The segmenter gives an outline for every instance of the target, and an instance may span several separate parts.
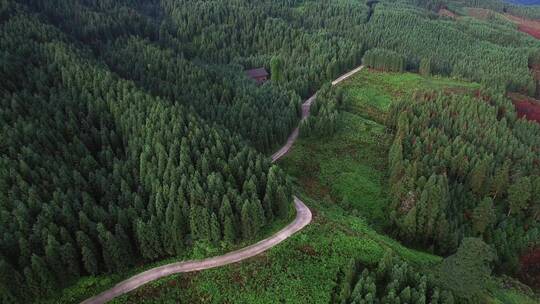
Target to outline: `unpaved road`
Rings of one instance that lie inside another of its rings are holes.
[[[224,255],[195,261],[187,261],[169,264],[148,270],[130,278],[116,285],[112,288],[98,295],[83,302],[83,304],[87,304],[104,303],[116,297],[129,292],[147,283],[173,274],[204,270],[218,267],[238,262],[257,255],[275,246],[303,228],[311,222],[312,216],[311,212],[307,206],[295,196],[294,202],[297,213],[295,220],[283,229],[272,236],[257,243],[233,252],[228,253]]]
[[[299,135],[299,129],[297,126],[293,131],[289,137],[285,145],[281,148],[275,153],[271,157],[273,162],[275,162],[288,153],[297,139]],[[317,94],[314,94],[302,104],[302,121],[308,117],[310,113],[310,108],[315,99]],[[332,82],[333,87],[334,86],[347,79],[353,75],[361,71],[365,66],[359,66],[359,67],[341,76]]]
[[[200,260],[195,260],[173,263],[153,268],[134,276],[119,283],[112,288],[82,302],[82,304],[98,304],[105,303],[116,297],[127,293],[135,289],[152,281],[174,274],[197,271],[219,267],[238,262],[255,256],[275,246],[302,229],[311,222],[312,214],[308,207],[294,195],[294,200],[295,208],[297,213],[294,221],[272,236],[247,247],[228,253],[224,255]],[[272,156],[272,162],[275,162],[285,155],[291,148],[298,137],[299,133],[298,126],[291,134],[284,146]],[[316,97],[316,93],[302,104],[302,120],[306,119],[309,115],[309,111],[312,104]],[[336,79],[331,85],[335,85],[346,79],[361,70],[363,66],[360,67]]]

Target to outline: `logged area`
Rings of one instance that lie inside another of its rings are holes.
[[[521,31],[530,35],[538,39],[540,39],[540,21],[527,19],[510,15],[506,15],[507,18],[512,21],[516,23],[518,26],[519,31]]]
[[[529,97],[518,94],[509,94],[510,98],[512,99],[519,117],[523,117],[529,120],[534,121],[540,123],[540,101]]]

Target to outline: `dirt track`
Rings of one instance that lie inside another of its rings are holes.
[[[134,276],[119,283],[112,288],[82,302],[82,304],[96,304],[105,303],[116,297],[127,293],[137,288],[150,282],[173,274],[197,271],[219,267],[238,262],[255,256],[275,246],[302,229],[311,222],[312,214],[308,207],[299,199],[295,195],[294,202],[297,214],[293,222],[272,236],[257,243],[233,252],[228,253],[224,255],[201,260],[177,262],[153,268]],[[286,143],[279,151],[272,155],[272,162],[277,161],[289,151],[298,137],[299,131],[298,126],[291,134]],[[312,104],[316,97],[316,93],[302,105],[302,120],[306,119],[309,115],[309,111]],[[346,79],[361,70],[364,66],[361,66],[337,79],[331,85],[335,85]]]
[[[129,292],[147,283],[173,274],[204,270],[218,267],[238,262],[257,255],[277,245],[310,223],[312,215],[308,207],[295,196],[294,201],[297,214],[295,220],[283,229],[272,236],[257,243],[233,252],[228,253],[224,255],[195,261],[187,261],[169,264],[148,270],[130,278],[116,285],[112,288],[98,295],[83,302],[83,304],[87,304],[104,303],[111,300],[116,297]]]
[[[293,131],[289,137],[285,145],[281,148],[275,153],[271,157],[273,162],[275,162],[288,153],[297,139],[299,135],[299,129],[297,126]],[[309,115],[311,106],[314,101],[316,97],[316,93],[302,104],[302,120],[305,120]],[[362,70],[365,66],[359,66],[359,67],[341,76],[332,82],[333,87],[334,86],[347,79]]]

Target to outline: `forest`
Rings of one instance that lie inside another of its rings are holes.
[[[432,273],[420,272],[406,262],[395,256],[388,250],[375,266],[364,265],[357,260],[353,259],[344,267],[340,273],[332,302],[348,304],[373,303],[386,303],[390,304],[405,303],[424,303],[441,304],[464,303],[477,303],[481,301],[474,292],[486,284],[491,272],[489,264],[496,256],[487,245],[479,239],[473,238],[466,238],[457,252],[444,260]],[[461,276],[459,280],[451,279],[457,275]],[[470,253],[478,251],[481,255],[472,254]]]
[[[464,236],[480,237],[494,246],[498,254],[497,264],[500,270],[517,271],[519,254],[540,239],[538,223],[540,192],[539,160],[540,142],[540,126],[536,123],[518,119],[511,103],[507,98],[483,92],[481,97],[424,93],[417,97],[417,101],[407,100],[393,104],[388,124],[396,133],[388,156],[392,199],[391,217],[396,233],[400,238],[429,248],[433,251],[444,254],[453,253]]]
[[[211,252],[213,248],[227,249],[257,239],[265,228],[291,215],[293,184],[284,171],[267,157],[285,141],[300,119],[302,100],[319,90],[312,117],[301,124],[301,133],[313,137],[332,136],[344,96],[328,82],[362,63],[377,70],[420,72],[424,75],[444,75],[478,82],[494,90],[475,97],[454,97],[435,93],[394,104],[389,126],[396,135],[389,157],[393,201],[392,234],[404,241],[447,256],[456,253],[464,237],[478,237],[497,249],[497,271],[513,273],[518,266],[517,255],[539,239],[539,126],[517,118],[511,104],[501,94],[510,90],[532,96],[540,90],[528,68],[540,42],[503,24],[491,27],[480,21],[453,22],[435,15],[436,5],[423,1],[325,1],[283,0],[264,2],[248,0],[72,0],[0,0],[0,245],[0,303],[27,303],[49,297],[83,277],[123,272],[135,266],[171,257],[189,257],[194,252]],[[538,18],[537,11],[491,1],[464,1],[447,4],[508,10],[519,16]],[[260,67],[271,71],[271,80],[260,86],[244,75],[244,70]],[[427,282],[410,297],[446,297],[442,288]],[[395,276],[388,268],[380,278],[367,271],[361,280],[369,285]],[[344,303],[353,303],[355,297],[367,297],[371,287],[360,287],[353,297],[345,292]],[[346,287],[354,291],[355,279]],[[357,279],[359,269],[350,270]],[[413,279],[415,270],[405,271]],[[404,269],[410,267],[392,262]]]

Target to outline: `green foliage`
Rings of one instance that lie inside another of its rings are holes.
[[[471,91],[480,87],[478,84],[461,81],[443,77],[423,77],[417,74],[409,73],[381,73],[371,72],[364,70],[340,85],[344,90],[344,109],[383,124],[388,123],[386,117],[393,100],[399,97],[410,96],[418,91],[431,90],[448,90]]]
[[[73,42],[62,30],[64,24],[55,27],[56,22],[74,21],[39,18],[25,12],[34,9],[21,4],[20,14],[3,21],[0,27],[4,59],[0,61],[6,81],[2,83],[1,114],[3,146],[0,157],[0,251],[5,269],[12,269],[17,287],[9,287],[15,292],[28,287],[28,295],[43,298],[70,284],[80,276],[123,272],[136,264],[183,254],[198,242],[210,242],[218,247],[223,229],[229,243],[242,241],[245,237],[237,232],[243,201],[259,207],[249,214],[256,216],[251,238],[273,219],[287,218],[291,202],[291,188],[283,172],[272,166],[266,157],[247,145],[239,134],[214,124],[209,124],[193,111],[197,106],[184,107],[188,102],[173,102],[171,93],[162,87],[148,89],[152,95],[130,81],[124,80],[111,72],[105,62],[91,52],[81,32],[76,34],[82,43]],[[292,124],[296,115],[296,107],[286,93],[280,97],[271,93],[277,91],[270,87],[257,92],[283,105]],[[152,50],[140,41],[128,40],[127,45],[111,44],[98,50],[108,53],[112,49]],[[140,83],[143,87],[168,74],[151,70]],[[277,198],[266,202],[273,216],[267,219],[259,203],[270,193]],[[286,123],[268,120],[270,124],[288,134]],[[217,219],[223,201],[230,201],[223,218]],[[264,140],[267,146],[276,144],[276,133]],[[126,56],[137,62],[146,56]],[[266,105],[272,112],[280,106]],[[20,301],[29,302],[29,298],[21,297]],[[84,6],[73,9],[85,11]],[[245,100],[237,105],[251,103]]]
[[[342,103],[342,99],[343,99],[341,90],[334,88],[329,84],[326,84],[318,91],[314,102],[312,103],[309,117],[301,122],[300,129],[301,135],[309,137],[314,136],[318,137],[329,136],[335,133],[337,128],[338,115],[338,109]]]
[[[449,21],[439,18],[435,18],[433,14],[413,6],[395,4],[388,2],[384,2],[377,5],[373,15],[366,27],[367,34],[364,43],[367,47],[391,50],[406,58],[406,65],[408,70],[418,70],[420,62],[423,58],[432,58],[431,72],[435,74],[452,75],[480,82],[490,86],[513,91],[519,91],[530,93],[529,88],[535,83],[528,69],[528,58],[532,47],[538,48],[540,42],[525,36],[514,28],[502,27],[497,29],[490,27],[489,35],[475,25],[465,24],[461,21]],[[506,41],[500,41],[501,37],[509,37]]]
[[[452,291],[455,295],[464,300],[468,300],[471,302],[477,302],[484,291],[491,275],[491,264],[497,257],[494,251],[485,243],[481,239],[473,238],[464,238],[457,252],[453,255],[445,259],[433,272],[436,282],[444,288]]]
[[[538,228],[534,220],[535,215],[531,203],[531,178],[536,178],[538,170],[537,151],[540,141],[538,125],[515,119],[514,109],[508,111],[507,100],[499,96],[494,96],[486,103],[465,95],[429,94],[422,95],[419,101],[409,101],[396,104],[390,116],[396,129],[393,152],[397,146],[404,152],[393,158],[390,169],[394,216],[393,220],[398,234],[410,242],[422,244],[439,252],[451,252],[462,237],[481,235],[500,252],[506,252],[498,262],[503,265],[513,259],[535,239]],[[525,224],[532,225],[534,229],[525,231],[516,227]],[[516,238],[520,241],[506,242],[504,238]],[[429,113],[438,113],[437,119]],[[494,205],[505,207],[495,209]],[[504,118],[501,113],[506,113]]]
[[[366,52],[363,58],[363,63],[367,66],[378,70],[394,72],[403,72],[406,66],[405,58],[397,53],[390,50],[384,49],[374,48],[376,49],[371,49]]]
[[[519,177],[508,189],[508,214],[511,215],[511,214],[518,215],[528,208],[530,202],[531,196],[531,183],[529,177]]]
[[[315,303],[330,303],[337,276],[352,259],[366,265],[376,264],[384,255],[388,248],[412,265],[425,266],[433,265],[440,261],[440,258],[404,247],[397,242],[376,232],[360,218],[319,196],[312,200],[302,195],[302,200],[308,204],[312,210],[317,210],[317,219],[299,233],[258,257],[236,264],[200,272],[196,274],[184,274],[163,279],[142,287],[140,291],[117,298],[116,303],[153,303],[162,301],[195,303],[204,296],[210,303],[236,302],[241,303],[274,303],[278,301],[294,303],[300,302]],[[304,153],[295,147],[293,154]],[[301,150],[308,148],[302,144]]]
[[[422,58],[419,65],[419,73],[424,76],[428,76],[432,74],[432,62],[431,58]]]
[[[472,226],[473,234],[479,235],[483,235],[488,229],[491,229],[497,220],[497,215],[493,205],[493,200],[488,197],[481,201],[477,207],[473,210],[472,219]]]
[[[273,57],[270,62],[271,70],[271,80],[276,83],[279,83],[283,81],[283,60],[279,57]]]
[[[31,297],[45,297],[81,276],[120,272],[139,264],[167,257],[184,256],[192,249],[202,254],[215,252],[218,245],[229,246],[257,236],[269,223],[288,217],[292,189],[284,174],[259,152],[266,152],[283,142],[299,120],[301,97],[306,97],[338,74],[359,64],[366,48],[370,50],[365,58],[382,68],[418,70],[422,58],[430,58],[430,73],[455,75],[512,90],[529,90],[535,86],[527,69],[538,43],[529,39],[511,38],[514,30],[503,24],[492,30],[471,21],[458,24],[438,19],[428,11],[401,3],[344,1],[273,1],[262,4],[256,1],[178,1],[174,0],[70,1],[2,0],[0,4],[1,69],[2,73],[0,175],[0,270],[12,272],[13,281],[0,280],[0,291],[9,290],[7,301],[31,302]],[[423,177],[408,179],[404,185],[416,189],[424,207],[407,215],[408,231],[426,231],[429,238],[456,242],[447,232],[473,229],[460,215],[457,223],[443,221],[435,231],[433,222],[440,218],[444,208],[470,214],[478,201],[493,195],[497,218],[493,235],[488,235],[497,245],[503,265],[516,266],[515,248],[522,248],[539,234],[535,226],[525,232],[523,224],[538,216],[537,193],[530,194],[525,208],[518,194],[517,172],[530,179],[532,192],[538,180],[532,175],[536,160],[525,143],[537,147],[536,134],[526,122],[516,121],[509,102],[497,100],[497,114],[487,111],[515,131],[515,138],[507,138],[504,125],[492,132],[511,143],[504,146],[484,142],[485,149],[495,146],[502,152],[483,153],[483,158],[500,164],[509,159],[508,171],[479,166],[473,196],[460,196],[454,209],[445,200],[448,192],[454,204],[455,192],[446,190],[443,171],[425,172],[430,166],[399,165],[399,152],[393,158],[393,181],[402,174]],[[384,218],[380,205],[388,202],[383,190],[384,168],[363,161],[375,160],[374,164],[385,164],[387,150],[383,127],[345,114],[367,132],[354,137],[350,128],[338,144],[350,139],[371,145],[351,159],[359,166],[349,167],[350,158],[338,158],[346,153],[337,154],[321,163],[325,187],[340,169],[344,172],[332,193],[372,220]],[[313,120],[302,127],[319,132],[338,132],[340,118],[336,111],[342,98],[330,88],[315,104]],[[276,83],[256,86],[244,77],[243,69],[260,66],[278,68]],[[456,171],[468,173],[459,182],[468,183],[470,170],[480,162],[470,157],[456,165]],[[371,259],[383,250],[371,241],[355,243]],[[512,215],[505,220],[499,202],[511,195]],[[371,89],[376,107],[388,107],[390,100]],[[493,186],[487,181],[500,170],[500,183]],[[402,153],[404,159],[412,153],[405,142]],[[416,130],[420,127],[410,118],[408,129]],[[476,133],[470,132],[463,141],[471,142]],[[405,188],[391,187],[395,193],[406,193]],[[384,147],[373,147],[373,143],[384,142]],[[459,157],[474,153],[465,149]],[[391,242],[377,235],[376,241]],[[461,209],[459,204],[474,202]],[[351,240],[343,237],[341,246]],[[499,125],[489,120],[486,126]]]
[[[335,293],[335,297],[332,303],[437,303],[454,303],[454,297],[452,293],[445,289],[439,288],[432,278],[417,271],[407,263],[392,255],[391,251],[387,251],[381,260],[373,267],[367,267],[363,265],[359,268],[357,262],[353,261],[343,270],[344,274],[339,281],[338,286],[339,292]]]

